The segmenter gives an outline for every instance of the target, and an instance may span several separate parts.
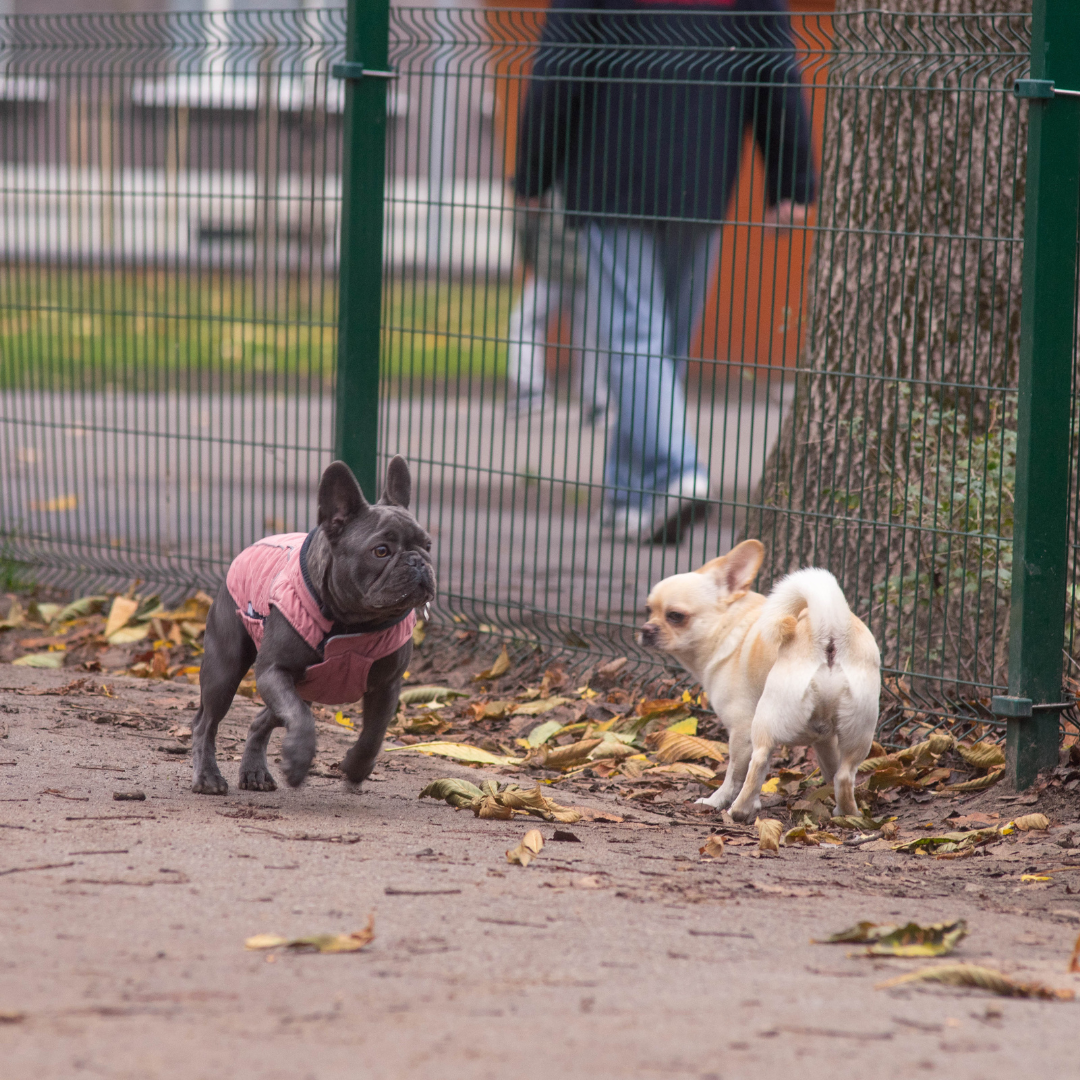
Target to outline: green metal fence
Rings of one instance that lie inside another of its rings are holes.
[[[1068,418],[1076,328],[1076,100],[1060,96],[1017,100],[1012,84],[1030,76],[1080,88],[1065,48],[1075,29],[1061,0],[1037,0],[1032,15],[741,15],[728,12],[546,12],[365,3],[328,11],[0,20],[0,388],[3,465],[0,522],[9,556],[82,573],[134,575],[177,586],[215,584],[234,551],[265,532],[311,525],[316,476],[333,451],[345,455],[369,489],[390,453],[406,453],[417,481],[417,513],[434,534],[440,583],[437,619],[564,649],[648,659],[632,641],[648,586],[758,535],[769,550],[760,586],[807,562],[831,568],[883,647],[883,735],[914,724],[1009,725],[1014,771],[1048,762],[1057,744],[1061,641],[1074,651],[1077,548],[1075,490],[1067,550],[1065,503],[1079,421]]]

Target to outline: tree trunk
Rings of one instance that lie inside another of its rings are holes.
[[[747,525],[773,552],[773,577],[804,564],[826,566],[837,575],[854,610],[868,621],[881,646],[887,689],[895,702],[894,723],[940,712],[988,715],[990,686],[1004,685],[1010,576],[1026,111],[1006,90],[1029,69],[1030,2],[992,0],[997,16],[965,14],[986,4],[945,0],[893,0],[890,13],[858,13],[852,0],[838,0],[828,81],[820,206],[809,290],[806,338],[791,409],[763,477],[759,507]]]

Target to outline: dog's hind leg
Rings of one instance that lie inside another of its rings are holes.
[[[229,790],[216,761],[216,735],[220,722],[228,711],[240,682],[256,657],[256,647],[236,612],[235,603],[223,584],[208,614],[204,643],[205,649],[200,674],[200,705],[192,724],[193,775],[192,792],[204,794],[223,795]]]
[[[271,734],[275,727],[283,726],[269,707],[262,709],[251,724],[240,765],[239,780],[239,787],[244,790],[267,791],[275,791],[277,786],[268,768],[266,757],[267,746]]]

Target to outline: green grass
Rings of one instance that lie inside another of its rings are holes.
[[[271,292],[249,275],[214,273],[191,274],[133,270],[103,271],[30,266],[0,270],[0,388],[43,390],[160,390],[332,388],[334,377],[337,331],[336,279],[328,279],[322,287],[309,279],[282,279]],[[399,280],[388,282],[384,307],[384,375],[403,390],[415,381],[502,376],[505,369],[505,332],[511,297],[508,285],[488,290],[461,283],[410,282]]]

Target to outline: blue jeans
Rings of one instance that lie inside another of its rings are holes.
[[[680,478],[708,472],[700,463],[695,442],[687,430],[687,409],[684,384],[691,334],[703,310],[718,230],[711,226],[677,220],[644,226],[591,222],[582,229],[588,262],[587,285],[601,363],[607,358],[609,393],[619,412],[609,439],[605,469],[606,500],[616,508],[630,507],[650,513],[655,496],[665,494]]]

